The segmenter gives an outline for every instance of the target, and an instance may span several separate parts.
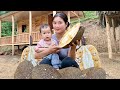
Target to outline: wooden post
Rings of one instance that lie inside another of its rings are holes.
[[[68,11],[67,15],[68,17],[68,21],[70,24],[70,12],[72,11]],[[70,26],[67,28],[70,29]]]
[[[70,24],[70,12],[72,11],[68,11],[68,21]]]
[[[0,21],[0,39],[1,37],[1,31],[2,27],[1,20]]]
[[[117,29],[116,37],[116,40],[118,44],[118,51],[120,51],[120,34],[119,30],[120,26],[119,26],[115,28]]]
[[[78,14],[77,14],[73,11],[70,12],[72,13],[78,18],[79,18]]]
[[[78,14],[77,14],[73,11],[70,12],[72,13],[78,18],[78,22],[80,22],[80,18]]]
[[[29,11],[29,43],[30,45],[30,40],[32,29],[32,13],[33,12]]]
[[[113,31],[113,36],[115,48],[115,53],[117,53],[117,47],[116,38],[115,25],[114,19],[112,17],[112,21]]]
[[[14,20],[14,16],[12,14],[12,55],[14,55],[14,27],[15,29]]]
[[[56,11],[53,11],[53,18],[56,13]]]
[[[53,11],[53,18],[54,16],[57,12],[58,11]],[[53,29],[53,34],[55,34],[55,31]]]
[[[112,49],[111,44],[110,31],[109,18],[106,14],[105,16],[106,22],[106,31],[108,44],[108,50],[109,58],[112,59]]]

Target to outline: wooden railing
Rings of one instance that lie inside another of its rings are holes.
[[[33,40],[33,42],[38,42],[40,40],[41,36],[40,37],[40,32],[39,31],[37,32],[32,32],[32,35],[31,33]]]
[[[29,41],[29,33],[21,33],[23,34],[19,34],[14,37],[14,43],[17,44],[24,43],[28,43]]]
[[[14,38],[14,44],[18,44],[18,45],[23,43],[26,44],[24,43],[29,43],[29,33],[23,33],[21,34],[15,35]],[[12,43],[12,37],[10,36],[6,36],[8,37],[1,37],[0,40],[0,45],[11,45]],[[33,39],[33,42],[38,42],[40,40],[41,36],[40,37],[40,32],[32,32],[31,35]]]
[[[7,36],[5,37],[1,37],[0,40],[0,45],[12,44],[12,37],[11,36]]]

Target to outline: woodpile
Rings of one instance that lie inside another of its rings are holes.
[[[100,68],[93,68],[95,67],[87,69],[81,71],[79,68],[73,67],[69,67],[63,68],[59,70],[57,70],[51,66],[47,64],[41,64],[34,67],[33,66],[31,62],[26,60],[22,62],[21,61],[17,68],[14,74],[14,79],[106,79],[106,73],[104,69]]]

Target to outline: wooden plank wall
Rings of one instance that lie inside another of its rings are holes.
[[[48,15],[46,13],[45,15],[34,17],[33,16],[32,23],[32,31],[34,32],[39,31],[40,25],[40,24],[44,23],[48,23],[47,20],[48,22],[47,18],[48,20]],[[29,31],[29,20],[27,19],[23,20],[22,20],[18,22],[18,27],[17,31],[18,29],[18,34],[21,34],[22,32],[22,25],[26,25],[27,27],[27,34]]]

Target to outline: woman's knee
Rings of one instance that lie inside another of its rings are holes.
[[[62,60],[61,67],[61,68],[70,67],[75,67],[79,68],[79,66],[75,60],[74,60],[70,57],[66,57],[66,58]]]
[[[52,61],[48,58],[44,58],[39,64],[47,64],[52,65],[51,62]]]

